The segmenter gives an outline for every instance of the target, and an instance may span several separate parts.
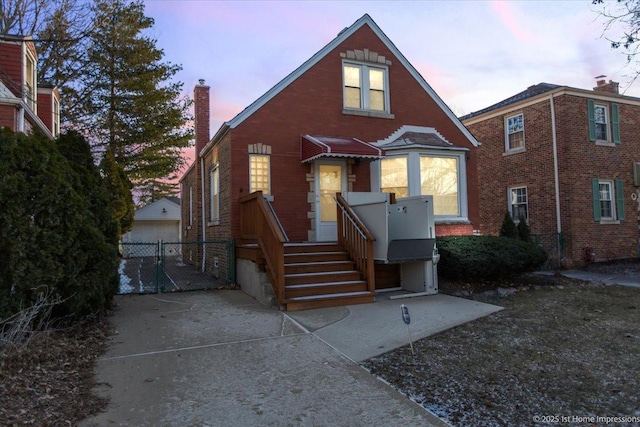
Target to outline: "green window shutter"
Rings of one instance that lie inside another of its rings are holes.
[[[601,219],[600,203],[599,192],[599,183],[598,179],[593,178],[592,181],[593,208],[593,216],[595,221],[600,221]]]
[[[624,198],[623,185],[623,181],[617,178],[615,181],[616,204],[617,212],[616,210],[618,220],[624,220]]]
[[[619,119],[618,104],[612,102],[611,107],[611,113],[612,129],[613,141],[616,145],[620,143],[620,136]]]
[[[595,116],[594,101],[590,99],[588,101],[588,120],[589,140],[595,143],[596,139],[595,120]]]

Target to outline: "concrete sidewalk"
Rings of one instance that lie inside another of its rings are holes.
[[[607,274],[597,273],[580,270],[567,270],[565,271],[560,271],[560,274],[566,277],[576,279],[601,283],[609,285],[617,285],[635,287],[640,287],[640,277],[617,274]]]
[[[215,291],[141,296],[133,295],[116,297],[118,307],[112,319],[117,332],[112,338],[107,352],[97,363],[98,392],[111,400],[106,412],[83,422],[81,426],[251,426],[320,425],[343,426],[447,426],[445,422],[415,404],[341,354],[341,344],[332,337],[340,334],[332,328],[356,329],[355,335],[375,335],[380,331],[375,323],[366,324],[367,314],[359,308],[369,306],[375,316],[387,311],[394,316],[389,322],[398,323],[407,332],[400,316],[399,302],[346,307],[349,314],[336,323],[335,310],[292,317],[261,305],[241,291]],[[418,338],[419,311],[416,307],[411,313]],[[313,333],[307,333],[298,323],[320,327]],[[376,351],[389,351],[395,344],[382,342]],[[438,322],[436,330],[445,326]],[[412,305],[412,300],[400,300]],[[363,341],[367,346],[377,344]]]

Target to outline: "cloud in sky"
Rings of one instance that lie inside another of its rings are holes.
[[[523,25],[523,21],[520,17],[514,3],[512,2],[501,0],[491,0],[491,7],[498,17],[501,23],[507,27],[518,40],[526,44],[530,44],[534,39],[534,34]]]
[[[602,74],[623,84],[625,80],[624,56],[611,50],[607,41],[600,38],[603,26],[589,2],[581,1],[394,1],[238,1],[146,0],[146,13],[156,21],[151,33],[165,53],[165,60],[184,66],[176,78],[185,83],[184,92],[190,97],[197,80],[203,77],[211,87],[212,107],[211,134],[224,122],[231,119],[333,39],[341,31],[367,12],[447,104],[457,112],[467,113],[483,108],[541,82],[554,83],[588,89],[595,85],[595,76]],[[632,88],[627,95],[640,96],[640,89]]]

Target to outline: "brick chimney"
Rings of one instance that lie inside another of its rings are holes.
[[[611,80],[607,83],[603,76],[596,77],[597,81],[597,86],[592,89],[595,91],[607,92],[610,93],[619,94],[619,83]]]
[[[205,79],[200,79],[198,84],[194,87],[194,104],[195,126],[195,160],[197,160],[200,152],[207,144],[210,140],[210,87],[205,84]]]

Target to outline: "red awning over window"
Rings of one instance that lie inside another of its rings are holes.
[[[301,138],[301,160],[303,163],[312,161],[318,158],[325,157],[358,158],[362,158],[374,160],[383,158],[385,154],[383,150],[356,138],[348,137],[337,137],[321,136],[303,135]]]

